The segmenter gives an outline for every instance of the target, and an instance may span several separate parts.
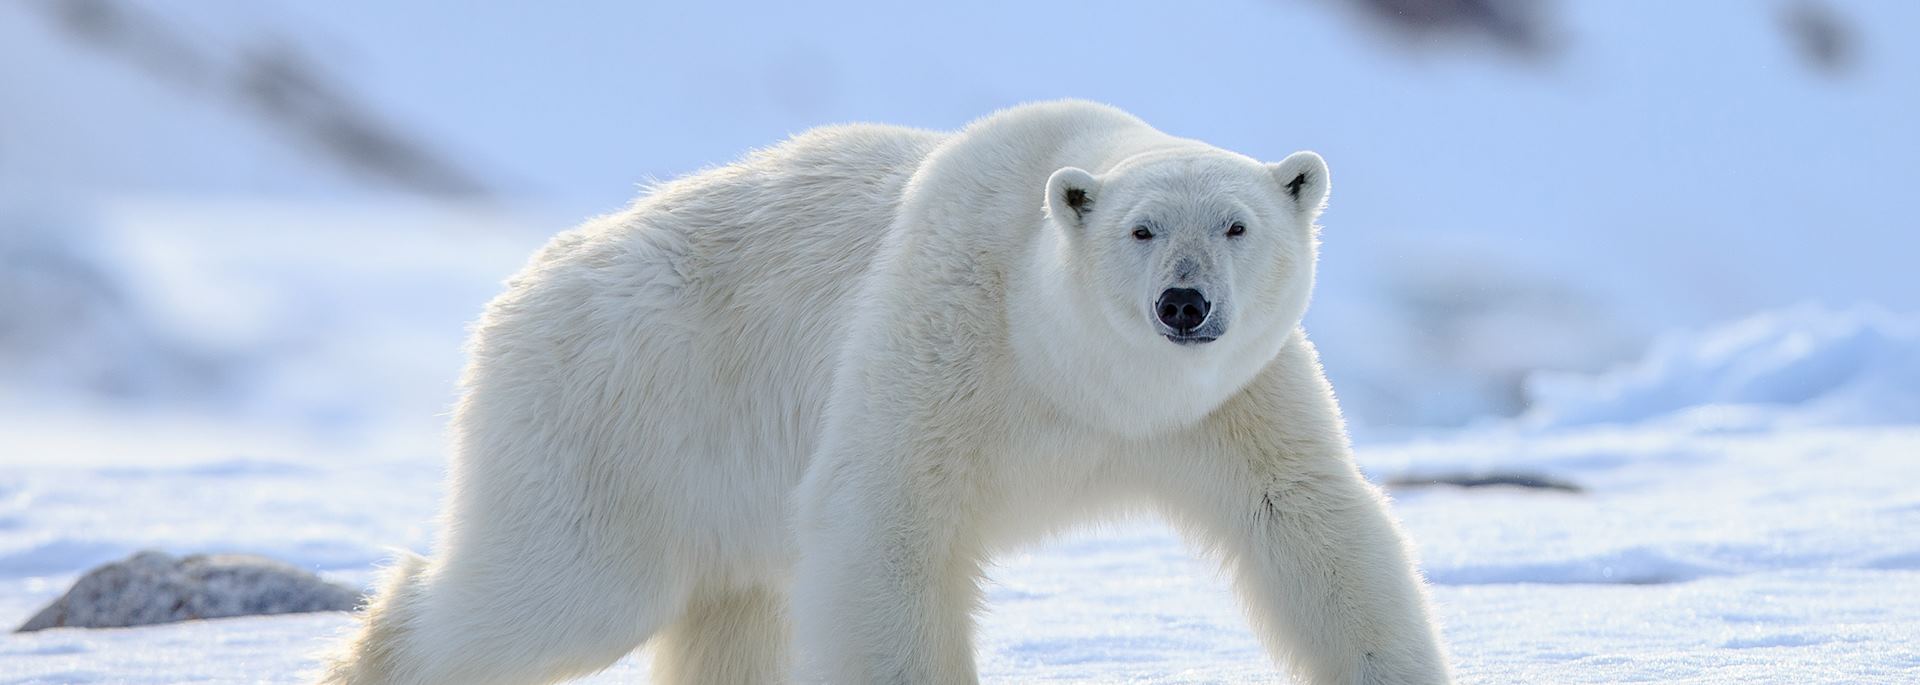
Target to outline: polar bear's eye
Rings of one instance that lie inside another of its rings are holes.
[[[1132,231],[1132,235],[1136,240],[1143,241],[1151,240],[1155,235],[1145,226],[1138,226]]]
[[[1246,228],[1244,224],[1240,222],[1235,222],[1230,225],[1225,234],[1230,237],[1235,237],[1243,235],[1246,231]]]

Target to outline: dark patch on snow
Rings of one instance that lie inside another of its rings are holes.
[[[1468,473],[1432,475],[1411,475],[1398,477],[1386,482],[1389,487],[1401,489],[1441,486],[1450,486],[1464,488],[1510,487],[1578,494],[1585,493],[1584,488],[1573,482],[1541,474],[1517,472],[1491,472],[1478,474]]]

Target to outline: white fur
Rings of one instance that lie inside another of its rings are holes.
[[[1314,683],[1437,683],[1449,679],[1418,577],[1382,498],[1354,469],[1337,407],[1299,324],[1310,294],[1326,165],[1308,152],[1270,166],[1193,141],[1169,137],[1114,109],[1077,101],[1015,107],[949,135],[870,125],[820,129],[737,163],[659,187],[629,208],[554,239],[489,307],[477,329],[454,427],[456,453],[441,545],[431,560],[403,560],[322,680],[331,683],[544,683],[597,670],[643,643],[654,644],[656,680],[680,683],[775,682],[790,676],[835,683],[973,682],[972,623],[983,562],[1071,523],[1145,507],[1160,512],[1229,565],[1259,637],[1294,673]],[[1207,291],[1222,330],[1213,343],[1177,346],[1156,326],[1153,298],[1173,283]],[[1158,229],[1150,242],[1129,234],[1142,221]]]

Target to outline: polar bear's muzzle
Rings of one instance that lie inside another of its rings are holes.
[[[1161,293],[1155,303],[1154,310],[1162,335],[1174,343],[1182,345],[1194,345],[1212,342],[1218,338],[1223,327],[1217,317],[1212,316],[1214,307],[1202,291],[1190,288],[1168,288]]]

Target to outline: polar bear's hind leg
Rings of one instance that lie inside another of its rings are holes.
[[[688,607],[685,578],[602,563],[557,564],[541,568],[546,577],[527,577],[528,564],[507,561],[508,556],[529,559],[553,558],[555,550],[524,545],[460,551],[438,570],[419,557],[408,557],[396,566],[364,614],[359,628],[321,674],[320,683],[333,685],[469,683],[473,685],[551,683],[604,669],[648,640],[654,633],[678,620]]]

